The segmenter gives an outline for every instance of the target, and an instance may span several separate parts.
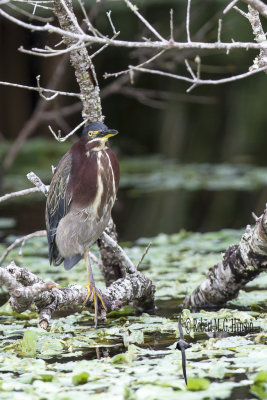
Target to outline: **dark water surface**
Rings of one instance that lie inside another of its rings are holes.
[[[182,229],[197,232],[217,231],[223,229],[239,229],[254,222],[251,216],[252,211],[259,215],[264,211],[266,199],[265,190],[247,191],[224,190],[220,191],[198,190],[190,191],[182,189],[155,192],[143,194],[139,193],[135,195],[129,190],[121,189],[118,194],[118,198],[113,209],[113,217],[117,227],[120,241],[135,240],[140,237],[152,237],[161,232],[169,234],[178,232]],[[22,197],[18,200],[12,200],[1,204],[0,211],[0,217],[10,217],[16,219],[16,225],[12,228],[5,232],[20,235],[31,233],[38,230],[45,229],[45,199],[38,195],[29,197]]]

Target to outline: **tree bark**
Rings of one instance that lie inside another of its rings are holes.
[[[102,235],[97,241],[100,251],[102,261],[103,265],[101,269],[105,280],[106,285],[109,286],[118,279],[123,278],[126,276],[125,268],[121,260],[117,256],[113,249],[105,240]],[[106,233],[117,243],[117,236],[116,227],[114,223],[112,218],[111,218],[108,225],[105,230]]]
[[[81,43],[81,46],[77,49],[70,51],[70,61],[75,71],[76,79],[80,89],[82,103],[83,107],[82,114],[83,119],[92,122],[98,121],[102,122],[104,118],[102,114],[102,110],[100,96],[100,92],[94,67],[85,45]],[[61,28],[67,31],[78,34],[83,34],[75,15],[73,11],[72,2],[71,0],[54,0],[54,12],[59,22]],[[77,44],[77,39],[64,36],[63,39],[67,47],[70,47]]]
[[[100,95],[100,91],[94,67],[84,43],[81,48],[70,51],[70,61],[75,71],[76,79],[80,89],[82,105],[83,105],[82,117],[89,122],[99,121],[103,121],[104,117],[102,111]],[[102,271],[107,286],[118,279],[125,277],[125,271],[121,261],[117,256],[113,249],[107,244],[102,237],[97,242],[100,249],[103,265]],[[71,0],[54,0],[55,14],[59,21],[61,28],[68,31],[79,34],[83,33],[73,11]],[[105,231],[109,235],[117,242],[117,236],[116,227],[112,219],[111,219]],[[77,43],[77,39],[68,37],[63,37],[64,41],[67,47],[71,47]]]
[[[29,271],[25,268],[17,267],[13,261],[7,268],[0,268],[0,286],[5,286],[10,296],[10,303],[13,310],[19,313],[26,311],[33,305],[37,307],[39,315],[39,324],[44,329],[48,328],[50,319],[55,311],[66,307],[70,309],[74,309],[74,307],[81,307],[87,296],[87,289],[76,285],[69,285],[68,287],[57,289],[55,282],[46,282]],[[150,279],[136,270],[135,273],[127,276],[126,278],[118,280],[107,288],[100,291],[108,312],[116,310],[130,302],[136,302],[139,308],[149,307],[153,309],[154,305],[154,296],[155,288]],[[95,305],[92,294],[87,301],[86,306],[93,310]],[[102,318],[105,319],[106,313],[104,309],[101,309]]]
[[[246,284],[262,272],[267,270],[267,208],[262,215],[257,220],[254,228],[248,225],[244,234],[241,239],[239,245],[231,245],[226,251],[222,260],[210,269],[204,281],[195,289],[191,295],[187,296],[183,303],[183,307],[212,307],[222,305],[238,296],[239,290],[243,288]]]

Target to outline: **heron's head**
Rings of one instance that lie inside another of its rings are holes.
[[[94,122],[84,127],[81,137],[88,137],[89,140],[96,139],[105,140],[105,141],[109,138],[118,134],[118,131],[114,129],[110,129],[104,124],[100,122]]]

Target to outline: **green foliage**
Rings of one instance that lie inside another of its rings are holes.
[[[35,358],[36,356],[37,341],[40,333],[38,331],[32,330],[27,330],[24,334],[23,338],[18,348],[19,353],[24,357],[31,357]]]
[[[190,191],[197,190],[225,190],[229,189],[234,190],[245,190],[252,191],[267,185],[267,167],[253,167],[252,165],[240,164],[209,164],[205,163],[197,164],[182,164],[159,157],[152,157],[123,159],[120,163],[122,172],[122,175],[120,183],[121,187],[125,187],[130,189],[133,196],[138,194],[180,189],[185,189]]]
[[[260,371],[256,376],[255,378],[254,376],[254,381],[256,384],[259,383],[263,383],[267,382],[267,371]]]
[[[8,303],[0,307],[0,362],[1,400],[53,399],[59,400],[76,398],[86,400],[90,397],[94,400],[118,399],[133,400],[186,399],[197,400],[230,398],[233,390],[245,387],[247,399],[253,396],[264,398],[266,391],[266,368],[267,350],[266,343],[267,319],[267,273],[263,273],[247,285],[237,298],[220,310],[192,312],[183,309],[182,322],[191,321],[189,332],[184,329],[185,339],[194,345],[186,351],[188,389],[185,385],[182,369],[181,354],[174,346],[179,336],[177,321],[180,310],[179,305],[187,293],[191,292],[205,276],[209,267],[221,259],[221,254],[230,244],[239,243],[242,231],[224,230],[216,233],[194,234],[184,231],[171,235],[161,234],[152,238],[141,238],[125,250],[134,263],[138,262],[148,243],[153,243],[141,266],[156,286],[157,315],[134,315],[132,307],[126,307],[120,312],[110,313],[106,322],[94,328],[93,315],[87,310],[72,315],[53,318],[48,332],[38,329],[38,315],[31,310],[21,314],[13,313]],[[48,265],[46,238],[36,238],[25,244],[19,256],[19,249],[13,249],[6,262],[14,258],[44,279],[54,280],[63,286],[73,283],[83,285],[86,281],[86,271],[83,261],[67,273],[63,268],[54,268]],[[195,331],[193,321],[202,319],[212,321],[216,319],[227,320],[230,329],[232,318],[244,323],[252,323],[255,332],[228,331],[223,338],[216,332]],[[97,288],[103,286],[103,281],[97,266],[93,265]]]
[[[82,385],[88,382],[88,380],[90,376],[91,375],[87,372],[82,372],[82,373],[75,375],[72,377],[72,381],[75,386]]]
[[[193,391],[197,391],[204,390],[208,388],[210,384],[210,382],[208,379],[202,378],[188,378],[188,384],[187,386],[188,390]]]

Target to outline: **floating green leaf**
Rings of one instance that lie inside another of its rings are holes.
[[[210,383],[211,382],[207,379],[203,378],[188,378],[187,381],[188,384],[187,385],[188,390],[193,391],[198,391],[205,390],[209,387]]]
[[[23,357],[31,357],[35,358],[36,357],[36,353],[37,341],[40,334],[40,333],[34,330],[27,330],[24,334],[22,341],[20,343],[19,348],[20,352]]]
[[[72,381],[75,386],[82,385],[88,382],[88,381],[90,374],[87,372],[82,372],[82,373],[75,375],[72,377]]]

